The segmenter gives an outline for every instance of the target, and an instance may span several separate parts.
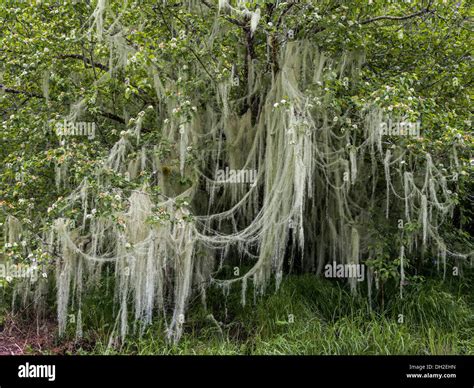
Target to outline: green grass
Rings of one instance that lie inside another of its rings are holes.
[[[383,312],[371,307],[365,295],[353,296],[339,283],[318,279],[311,275],[287,276],[278,292],[268,291],[266,295],[258,298],[255,304],[250,290],[247,306],[240,305],[240,290],[236,287],[225,300],[217,289],[209,293],[207,310],[196,302],[188,313],[184,335],[177,345],[166,343],[163,322],[158,320],[141,335],[130,336],[122,345],[109,348],[108,344],[111,327],[100,317],[99,309],[92,310],[94,318],[86,335],[95,344],[78,350],[79,354],[218,354],[256,354],[260,355],[277,354],[313,354],[317,355],[366,354],[474,354],[474,305],[470,288],[457,286],[439,281],[430,281],[407,289],[402,300],[397,297],[388,300]],[[403,313],[403,323],[398,321]],[[294,321],[289,322],[290,313]],[[209,318],[210,313],[215,319]]]

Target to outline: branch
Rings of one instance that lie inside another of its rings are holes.
[[[26,95],[26,96],[44,99],[44,96],[40,95],[40,94],[23,91],[9,88],[5,88],[3,84],[0,84],[0,90],[4,91],[8,93]],[[98,113],[102,116],[111,120],[115,121],[124,125],[126,125],[126,124],[125,120],[121,117],[112,113],[104,111],[99,111]],[[150,130],[146,128],[141,128],[143,132],[147,132]]]
[[[198,61],[207,74],[211,79],[212,81],[216,83],[216,81],[212,74],[209,71],[207,67],[202,61],[200,57],[198,55],[190,45],[186,45],[186,46]],[[153,7],[154,11],[158,10],[163,21],[171,36],[175,35],[174,34],[173,31],[171,27],[168,23],[161,9],[161,7]]]
[[[125,120],[121,117],[112,113],[104,111],[99,111],[98,113],[102,116],[125,125],[126,124]]]
[[[104,65],[100,63],[97,63],[92,60],[91,59],[79,54],[66,54],[58,56],[59,59],[76,59],[81,60],[86,64],[92,67],[95,67],[105,71],[109,70],[108,66]]]
[[[6,87],[2,84],[0,84],[0,90],[6,92],[6,93],[17,94],[25,95],[29,97],[41,98],[42,100],[44,97],[44,96],[40,94],[19,90],[14,89]]]
[[[104,117],[117,122],[121,124],[125,125],[127,124],[125,120],[121,117],[113,113],[105,111],[99,111],[98,114]],[[142,127],[140,131],[144,133],[148,132],[152,132],[150,128]]]
[[[296,3],[289,3],[285,10],[281,13],[276,24],[276,25],[278,28],[281,24],[283,20],[283,18],[291,9]]]
[[[360,22],[360,24],[366,24],[381,20],[389,20],[398,21],[405,20],[419,16],[420,16],[427,13],[432,13],[435,11],[430,11],[429,8],[426,8],[422,10],[412,14],[404,16],[398,16],[400,17],[395,16],[391,16],[385,15],[372,18]]]

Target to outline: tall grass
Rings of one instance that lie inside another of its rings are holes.
[[[393,298],[388,301],[383,311],[371,307],[365,295],[352,296],[344,285],[308,275],[286,277],[278,291],[257,298],[255,304],[251,303],[244,307],[240,303],[240,290],[236,288],[225,299],[217,289],[210,293],[206,310],[200,303],[195,303],[189,312],[185,324],[185,332],[181,341],[175,345],[166,342],[164,321],[158,320],[141,335],[132,335],[123,344],[110,347],[109,338],[112,326],[107,326],[103,307],[91,310],[94,320],[88,320],[89,331],[85,334],[93,339],[94,346],[78,353],[113,354],[282,354],[349,355],[360,354],[474,354],[474,303],[468,288],[439,281],[430,281],[407,288],[403,299]]]

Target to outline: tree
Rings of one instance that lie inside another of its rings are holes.
[[[56,275],[18,283],[25,296],[36,300],[53,278],[56,285],[59,331],[63,333],[74,304],[78,336],[81,332],[81,299],[107,269],[112,269],[116,279],[117,320],[122,338],[127,334],[129,319],[149,324],[155,311],[170,317],[168,336],[178,341],[191,294],[198,291],[204,298],[210,284],[227,291],[234,283],[242,286],[242,303],[246,302],[248,281],[256,293],[263,293],[273,277],[278,288],[285,269],[296,268],[322,275],[324,264],[367,265],[369,283],[383,284],[396,280],[402,290],[407,278],[420,273],[434,256],[445,274],[447,266],[472,260],[472,239],[463,229],[472,216],[468,211],[470,130],[469,91],[471,86],[468,7],[464,4],[427,1],[376,3],[359,0],[347,5],[340,1],[307,2],[239,1],[131,1],[63,2],[44,0],[33,6],[12,3],[2,10],[2,100],[2,221],[6,224],[4,256],[15,262],[33,260]],[[228,182],[217,178],[218,171],[228,169],[241,175],[255,170],[255,182]],[[225,276],[224,265],[241,259],[251,266],[236,277]],[[348,280],[352,291],[358,290],[355,277]]]

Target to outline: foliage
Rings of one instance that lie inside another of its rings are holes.
[[[3,28],[0,34],[0,110],[2,117],[0,144],[0,221],[3,225],[1,261],[41,268],[40,280],[0,279],[0,283],[25,303],[33,302],[38,311],[45,308],[45,296],[55,284],[59,332],[65,334],[71,313],[76,319],[75,335],[82,337],[82,321],[89,325],[82,306],[106,277],[113,274],[115,289],[109,296],[115,301],[111,338],[128,336],[130,321],[143,332],[156,316],[172,341],[180,340],[190,301],[198,295],[205,301],[215,285],[225,294],[238,285],[242,307],[274,285],[277,289],[286,273],[293,271],[322,275],[326,263],[367,264],[368,302],[373,310],[391,311],[397,293],[428,278],[462,276],[472,265],[472,145],[470,95],[472,89],[470,11],[469,1],[447,2],[432,0],[385,2],[323,0],[318,2],[171,0],[40,1],[34,3],[7,1],[0,11]],[[360,333],[354,347],[331,348],[329,344],[317,343],[328,352],[384,352],[382,341],[401,341],[393,323],[384,319],[378,326],[358,315],[329,327],[312,318],[291,331],[302,352],[319,350],[304,347],[303,332],[315,330],[335,339],[347,332]],[[228,185],[215,181],[215,171],[225,168],[257,170],[257,182]],[[420,137],[381,135],[379,130],[385,120],[421,123]],[[441,298],[459,315],[466,311],[457,300],[431,289],[426,300],[407,300],[409,310],[419,302],[440,313],[430,298]],[[56,130],[65,123],[95,123],[95,136],[63,136]],[[262,330],[277,336],[280,318],[270,310],[271,324],[255,313]],[[445,343],[428,330],[431,352],[445,351]],[[363,342],[367,333],[383,340],[373,346]],[[348,279],[352,293],[362,293],[354,279]],[[296,308],[305,315],[306,303],[298,299]],[[407,347],[407,351],[422,352],[427,348]],[[228,269],[236,266],[240,274],[235,276]],[[256,352],[267,352],[263,341]]]

